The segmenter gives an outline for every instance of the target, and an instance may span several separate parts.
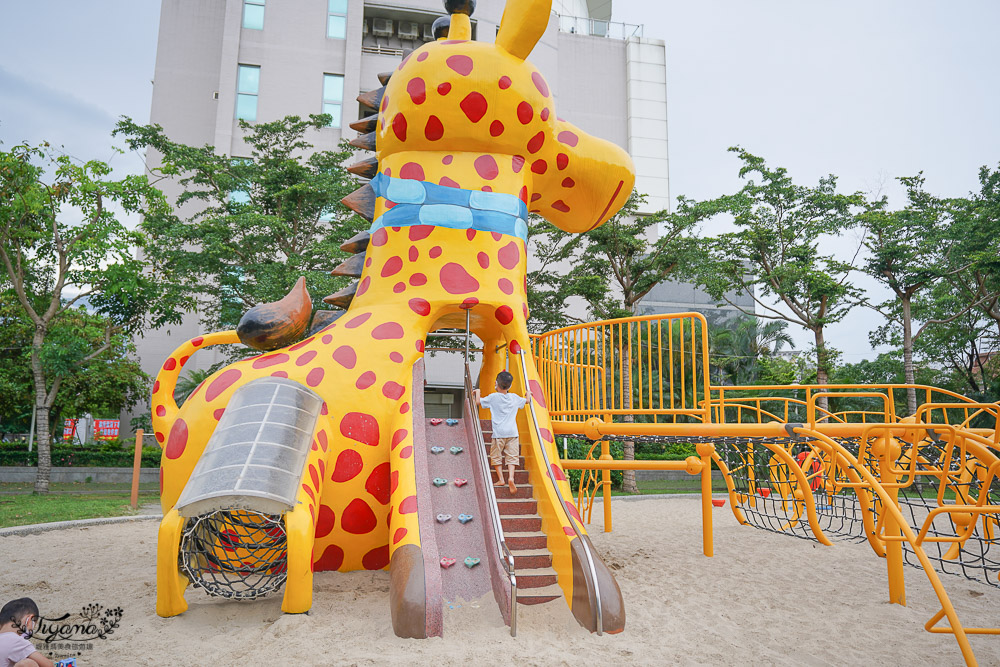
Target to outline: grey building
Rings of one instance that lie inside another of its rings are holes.
[[[331,113],[335,123],[313,140],[319,149],[335,148],[342,136],[354,137],[347,125],[358,117],[357,95],[378,86],[377,73],[394,70],[404,52],[431,40],[430,24],[445,13],[440,0],[300,0],[292,3],[273,0],[162,0],[150,121],[162,125],[170,138],[191,145],[211,144],[219,152],[234,156],[247,154],[237,120],[271,121],[289,114]],[[642,27],[612,22],[612,0],[554,0],[547,30],[529,58],[547,78],[560,115],[590,133],[620,145],[632,155],[637,168],[637,189],[648,194],[648,213],[667,208],[669,197],[667,146],[665,43],[644,36]],[[151,332],[136,342],[144,370],[153,375],[175,346],[202,333],[197,315],[190,315],[182,325]],[[428,359],[427,384],[432,393],[454,393],[463,381],[454,355],[444,353]],[[480,0],[473,18],[474,40],[493,42],[504,8],[504,0]],[[207,368],[220,359],[211,348],[192,357],[187,368]],[[168,183],[162,187],[170,198],[180,194],[177,185]],[[442,409],[460,404],[447,398],[433,398]]]
[[[729,325],[745,312],[751,313],[755,312],[755,302],[749,294],[731,292],[727,294],[728,301],[721,304],[694,284],[681,281],[668,280],[656,285],[636,306],[636,315],[665,314],[694,311],[704,315],[709,326],[719,327]]]

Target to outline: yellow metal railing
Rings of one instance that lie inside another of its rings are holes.
[[[655,422],[707,421],[709,417],[708,331],[704,317],[698,313],[679,313],[608,320],[563,328],[532,337],[532,350],[553,420],[585,421],[588,417],[602,417],[610,421],[616,416],[647,416]]]

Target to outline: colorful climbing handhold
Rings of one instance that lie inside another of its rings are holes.
[[[461,523],[465,524],[473,520],[473,516],[468,514],[460,514],[458,518]]]
[[[443,478],[438,477],[440,478],[433,478],[432,482],[434,486],[439,487],[446,485],[448,482],[448,480]]]
[[[445,447],[436,446],[432,446],[430,450],[432,454],[439,454],[445,451]]]
[[[467,484],[467,479],[457,478],[453,481],[456,487],[461,487]]]
[[[440,563],[441,567],[445,568],[449,568],[456,563],[456,559],[444,557],[440,559]]]
[[[449,521],[452,517],[450,514],[439,514],[436,516],[436,520],[440,523],[445,523]]]
[[[448,426],[454,426],[458,424],[459,420],[457,419],[451,418],[453,419],[447,419],[446,422]]]
[[[464,561],[465,566],[471,569],[480,563],[480,559],[472,557],[467,557]]]
[[[439,418],[432,418],[431,420],[430,418],[430,423],[432,426],[436,426],[441,424],[443,420]]]
[[[457,455],[463,452],[465,448],[458,446],[452,446],[449,451],[453,454]]]

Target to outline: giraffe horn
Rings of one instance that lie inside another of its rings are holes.
[[[347,167],[347,171],[365,178],[372,178],[376,175],[378,167],[378,161],[376,157],[370,157],[352,164]]]
[[[386,72],[378,73],[377,77],[380,82],[383,86],[387,84],[391,77],[393,73],[391,70]]]
[[[359,284],[355,282],[332,295],[327,296],[323,299],[324,303],[338,307],[344,310],[348,309],[356,293]]]
[[[376,148],[376,133],[373,131],[359,136],[349,142],[349,144],[361,149],[374,151]]]
[[[347,312],[340,310],[319,310],[314,314],[309,333],[311,335],[327,327]]]
[[[300,277],[288,295],[276,302],[260,304],[250,309],[241,319],[237,327],[237,335],[245,345],[262,351],[273,350],[299,339],[307,327],[312,310],[312,303],[306,288],[305,277]]]
[[[360,277],[364,268],[365,254],[354,254],[334,269],[330,274],[332,276],[337,276]]]
[[[343,204],[363,218],[370,222],[373,221],[376,199],[376,195],[374,190],[370,184],[366,183],[362,187],[348,195],[341,200]]]
[[[357,101],[366,107],[374,111],[377,111],[385,92],[385,85],[377,89],[363,93],[357,97]]]
[[[367,231],[361,231],[339,247],[345,252],[358,254],[365,252],[370,241],[370,233]]]
[[[375,130],[377,125],[378,114],[371,114],[350,124],[351,128],[358,132],[363,133],[371,132]]]

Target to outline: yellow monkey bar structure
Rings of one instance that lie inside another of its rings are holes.
[[[942,605],[924,627],[930,632],[954,634],[967,664],[977,664],[967,636],[974,634],[1000,634],[1000,628],[965,628],[959,620],[938,573],[960,575],[1000,589],[1000,508],[999,405],[973,402],[960,395],[930,386],[897,384],[863,385],[715,386],[710,383],[707,325],[700,313],[683,313],[602,321],[569,327],[533,337],[532,348],[556,435],[591,442],[586,458],[561,461],[564,470],[582,470],[577,501],[581,516],[588,518],[598,489],[604,496],[605,530],[611,530],[610,470],[681,470],[701,476],[704,553],[712,556],[711,465],[722,471],[734,517],[742,524],[832,545],[834,540],[867,541],[877,557],[886,558],[890,602],[905,605],[904,564],[922,569]],[[610,440],[647,444],[694,444],[698,455],[679,461],[622,461],[611,458]],[[922,402],[914,415],[902,415],[907,391],[913,391]]]

